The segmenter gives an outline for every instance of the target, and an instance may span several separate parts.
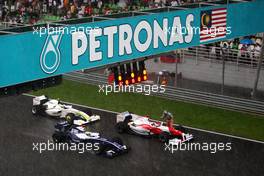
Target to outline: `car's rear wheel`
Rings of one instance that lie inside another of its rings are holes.
[[[168,132],[162,132],[159,136],[159,140],[164,143],[167,143],[169,141],[170,135]]]

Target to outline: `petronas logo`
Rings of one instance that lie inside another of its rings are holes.
[[[60,58],[60,52],[59,47],[62,36],[62,33],[55,33],[57,34],[48,35],[44,47],[43,47],[40,59],[40,64],[42,69],[45,73],[50,74],[55,73],[58,68],[60,64],[61,59]]]

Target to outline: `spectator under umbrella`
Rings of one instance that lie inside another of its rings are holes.
[[[254,43],[251,39],[247,38],[246,38],[242,40],[241,39],[240,44],[247,45],[253,45]]]

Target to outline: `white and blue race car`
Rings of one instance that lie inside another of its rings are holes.
[[[116,137],[112,139],[108,139],[101,137],[99,133],[90,132],[86,131],[84,127],[73,124],[68,123],[67,121],[62,121],[64,122],[60,122],[55,125],[55,131],[53,135],[52,136],[54,142],[57,143],[66,143],[71,144],[76,143],[74,144],[82,143],[87,144],[85,143],[96,144],[97,147],[93,150],[96,155],[101,155],[105,156],[109,158],[112,158],[122,154],[128,153],[130,149],[128,146],[124,145],[122,140],[121,139]]]
[[[59,100],[53,99],[49,99],[47,96],[44,95],[33,98],[32,114],[36,116],[39,115],[45,116],[47,115],[52,117],[63,118],[67,120],[69,122],[75,121],[75,124],[83,125],[100,120],[100,116],[96,115],[88,114],[82,111],[78,110],[74,108],[70,105],[62,104]]]

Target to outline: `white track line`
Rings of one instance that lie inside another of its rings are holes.
[[[251,139],[246,138],[232,135],[227,134],[223,133],[217,132],[201,129],[188,126],[183,126],[183,127],[193,130],[204,132],[216,135],[226,136],[227,137],[234,138],[247,141],[263,144],[264,144],[264,141],[262,141]],[[84,105],[76,104],[77,103],[72,103],[64,101],[61,101],[64,103],[73,105],[85,108],[87,108],[91,109],[105,112],[114,114],[118,114],[119,112],[112,111],[98,108],[88,106]],[[32,97],[36,97],[34,95],[28,94],[24,94],[23,95]]]

